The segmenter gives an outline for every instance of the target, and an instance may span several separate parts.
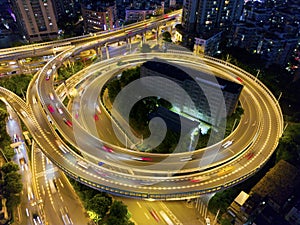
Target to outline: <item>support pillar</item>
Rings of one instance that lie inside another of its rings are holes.
[[[107,60],[108,59],[110,58],[108,47],[107,44],[105,44],[105,48]]]
[[[100,57],[100,60],[103,60],[103,55],[101,46],[100,45],[97,49],[97,56]]]

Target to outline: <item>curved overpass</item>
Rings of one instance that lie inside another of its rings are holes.
[[[233,134],[237,138],[234,144],[230,147],[230,151],[222,151],[213,163],[207,166],[205,171],[199,171],[199,161],[203,156],[203,150],[194,151],[195,159],[185,164],[182,170],[169,171],[177,161],[179,156],[175,154],[169,156],[143,153],[138,153],[105,143],[104,144],[113,147],[113,153],[102,150],[103,141],[87,132],[62,105],[56,95],[54,100],[49,99],[49,92],[54,93],[52,79],[46,81],[45,77],[49,69],[55,64],[57,69],[60,61],[56,59],[50,61],[32,82],[27,92],[28,106],[20,106],[27,112],[28,118],[21,117],[37,142],[49,158],[70,176],[89,186],[116,194],[140,198],[163,199],[176,199],[185,198],[216,191],[233,185],[249,177],[263,166],[275,149],[282,132],[283,126],[282,114],[276,99],[268,89],[251,75],[240,69],[222,61],[211,58],[195,58],[192,54],[181,53],[176,56],[167,53],[163,54],[145,54],[124,56],[121,58],[100,62],[98,66],[105,67],[109,63],[118,68],[98,77],[103,82],[108,79],[110,74],[127,66],[117,66],[118,59],[128,63],[147,60],[155,56],[178,62],[184,63],[193,66],[203,63],[220,75],[224,74],[224,69],[234,80],[236,75],[242,78],[245,86],[240,99],[245,110],[245,116]],[[75,145],[86,159],[83,158],[70,149],[66,153],[62,152],[56,141],[61,138],[46,118],[46,113],[51,115],[54,123],[64,139]],[[57,113],[50,114],[46,105],[57,103],[63,110],[63,117],[72,120],[73,128],[68,127],[62,120],[62,116]],[[170,159],[153,170],[150,163],[127,160],[141,155],[153,158],[154,163],[166,158]],[[12,99],[8,93],[1,88],[1,93],[9,103]],[[78,167],[78,160],[85,160],[88,164],[88,168]],[[84,73],[80,73],[69,81],[75,79],[74,85],[81,80],[80,76],[84,77]],[[217,144],[207,148],[206,152],[213,151],[221,145]],[[193,184],[190,179],[195,179],[200,176],[204,180]],[[195,171],[187,176],[180,176],[180,172]],[[67,52],[61,54],[60,59],[66,58],[71,54]],[[249,161],[245,156],[253,151],[254,155]],[[105,166],[97,166],[99,160],[105,161]],[[38,99],[37,103],[33,103],[33,96]],[[132,168],[134,175],[130,173],[127,168]],[[151,166],[151,171],[146,167]],[[174,172],[178,175],[171,176]],[[185,156],[183,152],[180,156]]]
[[[182,10],[178,10],[169,14],[168,17],[164,16],[161,16],[154,19],[150,19],[132,24],[122,27],[111,30],[105,31],[97,32],[91,35],[90,34],[77,37],[68,38],[66,39],[46,42],[27,45],[12,48],[0,49],[0,60],[6,60],[18,58],[23,58],[30,57],[33,55],[41,55],[45,54],[49,51],[61,52],[72,46],[84,45],[86,43],[93,42],[97,43],[112,36],[120,36],[119,39],[122,40],[152,29],[174,19],[181,15]],[[99,47],[99,44],[95,45]],[[90,49],[90,47],[86,49]]]

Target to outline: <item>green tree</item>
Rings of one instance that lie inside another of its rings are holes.
[[[97,214],[102,218],[103,218],[108,211],[110,206],[111,206],[112,200],[100,194],[96,194],[94,197],[89,200],[87,204],[88,208],[86,209],[93,211]]]
[[[7,198],[7,200],[6,205],[9,210],[10,211],[20,204],[21,202],[21,198],[19,194],[10,194]]]
[[[221,225],[232,225],[232,224],[229,219],[225,218],[223,219],[222,217],[221,221]]]
[[[121,85],[119,79],[116,79],[108,83],[108,94],[111,102],[113,102],[116,97],[120,91],[121,89]]]
[[[127,214],[128,210],[127,212],[127,206],[122,203],[124,202],[120,201],[114,201],[111,206],[109,216],[110,217],[125,218]]]
[[[15,172],[19,170],[19,166],[13,162],[7,162],[9,163],[5,163],[1,168],[1,171],[6,174],[10,173],[11,172]]]
[[[15,172],[11,172],[4,175],[4,187],[3,189],[4,193],[3,193],[5,197],[9,197],[12,194],[17,194],[21,192],[23,187],[23,185],[21,182],[21,176],[19,173]]]
[[[107,225],[133,225],[135,224],[127,219],[124,219],[126,220],[119,218],[121,217],[110,216],[107,221]]]

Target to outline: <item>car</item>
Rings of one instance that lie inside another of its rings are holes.
[[[190,181],[194,183],[202,182],[207,180],[210,179],[210,176],[199,176],[192,178]]]
[[[63,118],[63,120],[67,126],[68,125],[70,127],[72,127],[72,122],[68,120],[65,118]]]
[[[47,114],[47,118],[49,122],[49,123],[53,124],[53,123],[50,116]]]
[[[75,113],[75,118],[78,119],[79,117],[79,112],[77,110]]]
[[[144,161],[152,161],[152,159],[148,157],[132,157],[133,160]]]
[[[28,208],[25,209],[25,211],[28,218],[30,215]]]
[[[35,198],[34,197],[32,190],[30,186],[29,187],[28,185],[27,190],[28,199],[29,201]]]
[[[28,167],[24,158],[25,157],[23,157],[19,159],[20,165],[22,171],[26,170],[27,172],[28,168]]]
[[[95,104],[95,108],[99,114],[101,114],[101,110],[98,104]]]
[[[246,154],[245,159],[246,157],[248,161],[249,160],[254,156],[254,152],[249,152],[251,153]]]
[[[97,114],[93,114],[95,115],[93,116],[95,121],[98,121],[99,119],[98,115]]]
[[[49,96],[52,101],[54,100],[54,96],[53,93],[52,94],[50,91]]]
[[[28,116],[28,115],[25,111],[21,110],[21,113],[23,117],[27,118]]]
[[[193,158],[190,156],[186,156],[188,157],[182,157],[181,156],[180,161],[184,162],[185,161],[191,161]]]
[[[160,219],[157,213],[154,209],[149,209],[150,214],[152,215],[154,219],[158,222],[160,221]]]
[[[226,148],[230,146],[233,142],[233,140],[231,140],[226,142],[221,146],[224,148]]]
[[[20,139],[16,133],[13,135],[14,142],[16,142],[20,141]]]
[[[102,150],[104,150],[104,151],[112,153],[113,151],[111,148],[104,145],[102,146]]]
[[[47,107],[48,109],[51,114],[55,112],[55,111],[52,105],[50,103]]]
[[[36,97],[34,96],[32,97],[33,103],[34,104],[38,103],[37,102]]]
[[[236,77],[236,79],[242,83],[243,81],[240,77]]]
[[[59,105],[60,104],[56,103],[56,108],[59,113],[59,114],[63,114],[63,110],[62,109]]]

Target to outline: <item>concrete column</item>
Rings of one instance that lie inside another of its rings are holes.
[[[17,64],[20,71],[20,74],[23,74],[23,71],[25,66],[24,66],[22,61],[18,59],[16,59]]]
[[[131,42],[131,37],[128,37],[126,40],[127,45],[126,43],[127,46],[126,47],[129,45],[129,52],[131,52],[131,47],[132,49]]]
[[[107,60],[108,59],[110,58],[109,51],[107,44],[105,44],[105,48]]]
[[[159,27],[160,26],[156,27],[155,31],[156,29],[155,37],[157,45],[159,42]]]

